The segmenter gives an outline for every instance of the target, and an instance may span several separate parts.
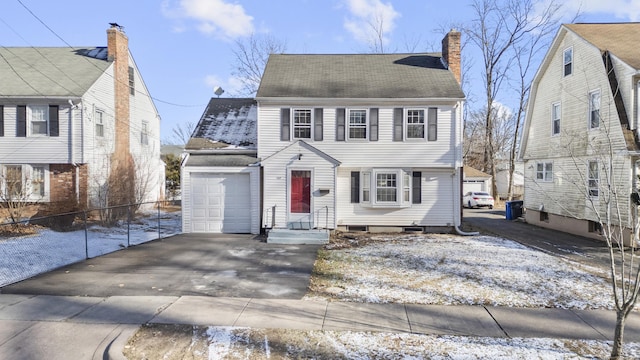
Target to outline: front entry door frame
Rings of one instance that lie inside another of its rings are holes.
[[[304,229],[313,227],[313,169],[305,168],[293,168],[288,171],[287,199],[288,225],[289,228],[299,228]]]

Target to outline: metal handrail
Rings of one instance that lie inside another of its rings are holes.
[[[329,207],[327,206],[325,206],[315,211],[317,215],[316,217],[317,219],[316,224],[320,224],[320,219],[321,211],[325,210],[325,225],[323,229],[328,229],[328,213]],[[318,229],[321,227],[317,226],[314,228]]]
[[[268,226],[266,220],[263,228],[267,229],[265,228],[273,229],[275,225],[276,211],[276,205],[275,205],[270,208],[266,208],[265,210],[264,219],[268,219],[271,214],[271,222],[270,226]]]

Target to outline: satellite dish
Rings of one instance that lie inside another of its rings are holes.
[[[214,94],[218,96],[219,98],[224,92],[224,90],[220,87],[218,86],[214,88]]]

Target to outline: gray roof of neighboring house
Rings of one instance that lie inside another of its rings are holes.
[[[491,175],[488,174],[476,169],[469,166],[464,166],[463,169],[463,176],[466,178],[491,178]]]
[[[588,23],[566,24],[564,25],[595,46],[602,51],[608,51],[631,66],[636,69],[640,69],[640,47],[638,43],[640,40],[640,23],[635,22],[631,23]]]
[[[272,54],[268,59],[256,98],[322,98],[361,99],[365,98],[380,99],[440,99],[445,98],[460,99],[465,97],[454,75],[443,64],[440,53],[425,53],[423,54],[351,54],[345,55],[323,54],[310,55]]]
[[[0,47],[0,94],[4,97],[39,97],[43,96],[78,97],[82,96],[104,72],[112,62],[107,60],[107,47],[76,48],[62,47]]]
[[[255,100],[251,98],[212,98],[194,131],[192,137],[186,147],[187,150],[192,149],[216,149],[233,147],[247,149],[257,149],[257,104]]]
[[[191,154],[187,160],[185,166],[211,166],[222,167],[245,166],[256,164],[259,160],[254,156],[237,154]]]

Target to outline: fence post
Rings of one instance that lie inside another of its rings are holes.
[[[161,216],[160,207],[160,202],[157,202],[158,214],[157,222],[158,226],[158,240],[161,240],[162,236],[161,238],[160,218]]]
[[[88,238],[87,211],[85,211],[87,210],[83,211],[84,233],[85,231],[85,259],[89,259],[88,246]]]
[[[130,205],[127,205],[127,247],[130,247],[130,228],[131,216],[131,212]]]

